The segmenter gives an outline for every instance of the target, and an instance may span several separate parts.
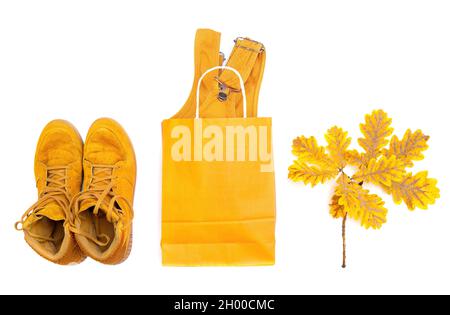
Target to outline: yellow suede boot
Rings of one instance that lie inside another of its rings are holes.
[[[69,223],[71,218],[70,205],[72,197],[81,191],[83,142],[78,132],[69,122],[57,120],[48,124],[43,131],[38,142],[35,159],[35,172],[36,182],[39,194],[39,199],[23,216],[20,222],[16,222],[16,229],[23,230],[26,242],[42,257],[52,262],[63,265],[82,262],[86,257],[79,249],[69,228]]]
[[[93,124],[88,133],[84,149],[84,177],[83,192],[76,196],[72,204],[74,219],[71,230],[75,233],[76,240],[80,247],[88,256],[101,263],[113,265],[118,264],[126,260],[131,252],[132,239],[133,204],[136,176],[136,163],[135,154],[130,140],[123,128],[116,121],[109,119],[100,119]]]

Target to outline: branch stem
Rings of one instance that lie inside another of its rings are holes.
[[[344,269],[347,267],[346,262],[346,227],[346,223],[348,214],[346,214],[343,219],[342,227],[342,231],[343,247],[343,261],[342,268]]]

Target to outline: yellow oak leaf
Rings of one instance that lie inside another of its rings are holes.
[[[335,195],[339,197],[339,201],[338,204],[344,207],[344,209],[348,212],[355,208],[357,201],[354,197],[358,195],[358,191],[363,188],[354,182],[349,178],[343,174],[337,179],[337,186],[335,190]]]
[[[361,153],[360,153],[356,150],[350,150],[345,153],[345,158],[347,163],[350,165],[354,166],[359,167],[363,166],[365,162]]]
[[[376,229],[380,229],[387,221],[387,216],[388,210],[384,206],[384,202],[378,195],[374,194],[369,194],[369,190],[362,190],[358,198],[360,202],[360,211],[358,212],[358,216],[353,216],[353,219],[361,221],[361,225],[367,229],[371,228]]]
[[[337,219],[344,218],[346,214],[345,208],[344,206],[339,204],[339,199],[342,198],[338,195],[334,194],[332,197],[330,205],[329,204],[330,210],[330,214],[333,218]]]
[[[393,198],[396,203],[399,204],[403,201],[411,211],[417,208],[424,209],[424,210],[428,209],[428,205],[432,205],[440,196],[440,191],[437,187],[437,180],[435,179],[428,178],[428,171],[423,171],[413,176],[411,173],[407,174],[401,181],[393,181],[391,187]]]
[[[318,166],[322,166],[327,168],[332,166],[334,164],[329,155],[325,151],[325,147],[317,145],[317,140],[313,137],[307,138],[303,136],[296,138],[293,142],[292,151],[294,155],[298,157],[300,161]]]
[[[289,179],[295,182],[302,182],[306,184],[311,184],[312,188],[313,187],[320,183],[324,183],[332,179],[337,176],[339,171],[337,168],[328,167],[322,167],[314,165],[309,165],[301,161],[297,160],[289,169]]]
[[[381,154],[384,147],[389,143],[388,138],[393,132],[393,128],[391,128],[392,119],[390,119],[384,111],[380,110],[372,111],[372,114],[365,116],[365,123],[360,125],[360,129],[364,136],[364,138],[357,139],[360,145],[366,152],[364,155],[364,160],[367,162],[374,158],[378,158]]]
[[[389,149],[385,150],[385,155],[389,157],[391,156],[395,156],[400,159],[405,163],[408,168],[414,166],[413,161],[419,161],[424,159],[423,152],[429,148],[427,142],[430,137],[423,134],[421,130],[418,130],[413,133],[409,128],[401,141],[397,136],[393,136],[391,140]]]
[[[346,132],[341,128],[335,126],[330,128],[325,136],[325,138],[328,144],[327,149],[333,160],[337,164],[338,168],[343,169],[346,165],[346,154],[347,150],[351,143],[351,139],[348,135],[348,132]]]
[[[374,194],[370,194],[368,190],[363,189],[362,186],[355,183],[347,179],[342,175],[338,181],[338,185],[336,189],[336,195],[340,197],[338,204],[343,206],[346,213],[353,219],[361,222],[361,225],[367,229],[371,228],[376,229],[380,229],[383,224],[387,222],[387,214],[388,210],[384,207],[384,202],[380,197]]]
[[[374,184],[380,184],[390,186],[392,181],[400,180],[403,176],[405,172],[405,164],[394,156],[387,158],[383,156],[379,160],[375,159],[370,160],[367,166],[363,166],[353,177],[354,180],[362,182],[370,182]]]

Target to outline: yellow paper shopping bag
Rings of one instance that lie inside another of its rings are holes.
[[[176,118],[165,120],[162,125],[163,135],[162,233],[162,248],[163,264],[167,266],[252,266],[273,265],[275,261],[275,187],[272,152],[272,127],[270,118],[244,117],[220,118],[222,117],[204,118],[208,114],[200,115],[202,106],[210,106],[208,99],[214,95],[214,105],[226,107],[228,101],[232,104],[236,115],[255,112],[259,87],[252,86],[255,82],[247,84],[253,89],[252,105],[247,103],[246,81],[238,70],[229,66],[218,66],[203,72],[200,78],[196,78],[197,88],[195,94],[196,118]],[[208,31],[200,31],[197,35],[197,45],[201,35],[208,35]],[[225,82],[233,82],[231,78],[240,84],[240,88],[234,83],[225,86]],[[252,71],[248,71],[244,78],[250,79]],[[244,62],[241,68],[245,69],[249,63]],[[230,111],[225,110],[224,115],[229,116]],[[203,81],[209,81],[205,88]],[[248,47],[238,46],[243,50]],[[254,70],[253,60],[250,64]],[[202,93],[208,94],[203,98]],[[209,35],[216,35],[210,31]]]

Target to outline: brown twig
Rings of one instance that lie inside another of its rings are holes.
[[[343,247],[343,261],[342,268],[345,269],[346,267],[346,223],[348,214],[346,214],[343,219],[342,229]]]

